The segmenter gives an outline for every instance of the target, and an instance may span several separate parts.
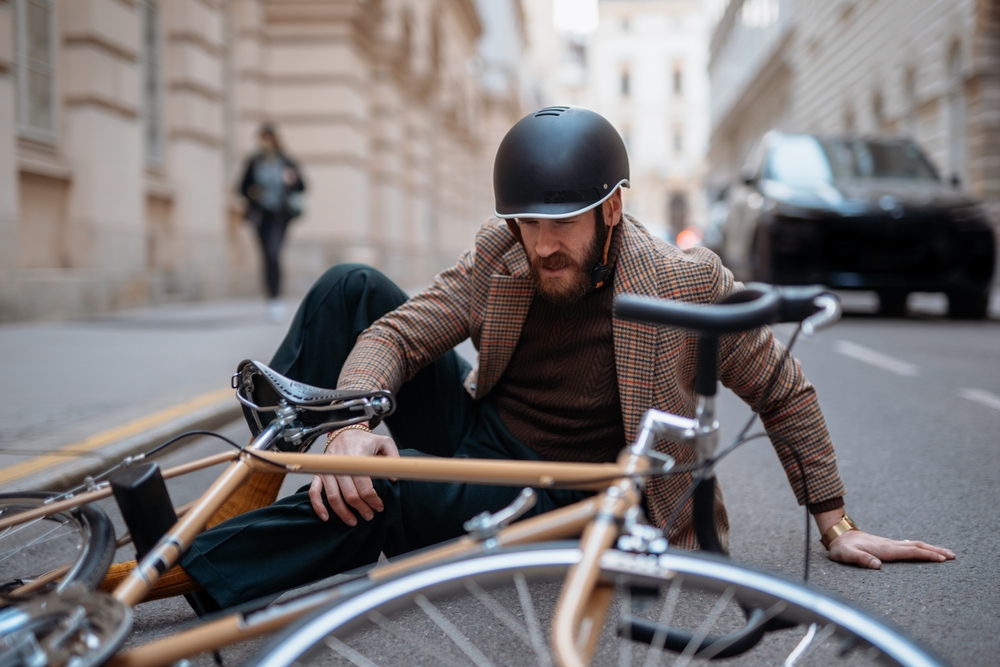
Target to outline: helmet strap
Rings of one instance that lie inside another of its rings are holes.
[[[608,257],[613,230],[613,226],[609,226],[603,252],[602,262],[594,267],[592,274],[592,288],[596,290],[603,286],[610,270],[608,266]]]
[[[520,228],[516,221],[511,219],[505,219],[506,224],[513,235],[516,239],[523,247],[524,243]]]

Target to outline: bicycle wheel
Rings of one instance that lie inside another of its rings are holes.
[[[114,530],[107,516],[96,506],[86,505],[79,508],[16,524],[0,532],[0,593],[12,593],[26,585],[34,591],[53,587],[62,590],[74,583],[79,583],[92,590],[101,582],[112,560],[115,549]],[[57,494],[41,492],[0,494],[0,518],[8,518],[39,507]]]
[[[943,664],[890,627],[821,592],[711,555],[671,552],[658,557],[610,551],[601,559],[602,579],[617,586],[592,664],[660,665],[663,645],[679,653],[675,665],[712,657],[724,664],[798,664],[809,655],[809,664],[936,666]],[[548,632],[558,593],[567,568],[579,561],[580,551],[571,543],[505,551],[434,566],[384,582],[347,584],[343,597],[284,631],[246,664],[256,667],[284,667],[293,665],[492,665],[557,664],[550,652]],[[787,629],[763,632],[764,628],[780,625]]]

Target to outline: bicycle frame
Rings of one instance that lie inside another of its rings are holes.
[[[604,464],[410,457],[399,458],[316,455],[267,451],[282,429],[276,421],[242,451],[223,453],[164,470],[163,477],[170,478],[229,461],[229,466],[137,565],[111,595],[130,607],[140,603],[166,571],[173,567],[214,514],[254,472],[366,475],[381,478],[605,491],[592,498],[506,527],[486,540],[467,536],[376,568],[366,575],[375,582],[421,566],[502,548],[582,535],[583,560],[569,572],[557,609],[553,638],[556,654],[563,666],[585,665],[599,633],[612,591],[597,581],[599,557],[616,540],[624,513],[641,500],[641,481],[634,477],[648,471],[653,442],[661,435],[676,441],[698,442],[714,434],[716,426],[709,405],[699,405],[699,419],[688,419],[652,410],[646,413],[637,443],[623,451],[617,462]],[[118,654],[109,664],[119,667],[170,665],[183,658],[275,631],[339,595],[335,588],[249,614],[233,613],[176,635]],[[112,492],[104,486],[0,522],[0,528],[105,498]]]

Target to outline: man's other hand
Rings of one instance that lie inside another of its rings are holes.
[[[335,514],[349,526],[356,526],[357,520],[351,508],[355,510],[368,522],[374,517],[374,513],[383,511],[384,505],[374,489],[369,476],[330,475],[315,475],[309,490],[309,495],[312,507],[321,520],[325,521],[329,520],[329,513],[323,502],[324,494]],[[398,449],[390,437],[376,435],[357,428],[341,432],[329,445],[326,453],[333,455],[399,457]]]
[[[895,540],[877,536],[858,530],[850,530],[830,542],[829,558],[835,561],[854,564],[873,569],[880,569],[883,562],[900,561],[924,561],[941,562],[955,558],[955,553],[948,549],[931,545],[921,541]]]
[[[880,537],[856,529],[847,531],[831,541],[829,548],[829,558],[834,561],[853,564],[873,569],[879,569],[883,562],[900,561],[922,561],[941,562],[955,558],[955,553],[948,549],[931,545],[921,541],[897,540]],[[844,509],[837,509],[826,512],[818,513],[813,516],[821,535],[844,517]]]

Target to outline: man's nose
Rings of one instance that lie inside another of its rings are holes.
[[[537,254],[541,257],[547,257],[556,253],[559,249],[560,243],[551,225],[543,220],[539,226],[539,231],[535,249]]]

